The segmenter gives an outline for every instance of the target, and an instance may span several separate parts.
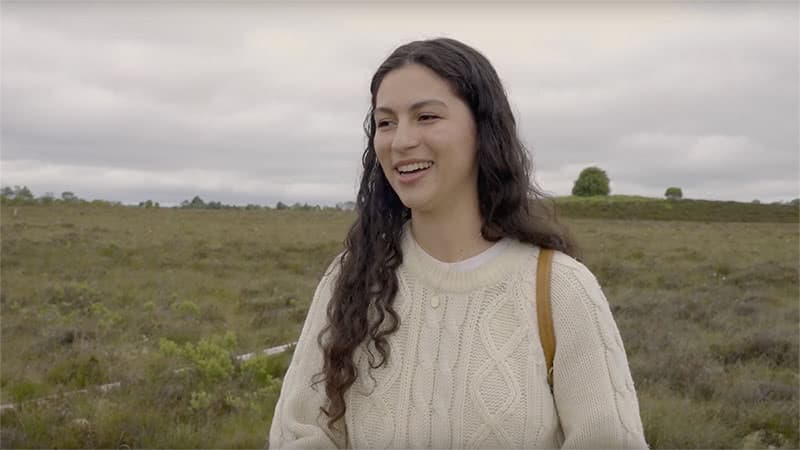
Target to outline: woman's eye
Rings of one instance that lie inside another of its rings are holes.
[[[380,128],[389,125],[389,122],[384,120],[377,122],[377,127]]]
[[[437,118],[437,116],[428,114],[426,114],[420,116],[420,120],[429,120]]]

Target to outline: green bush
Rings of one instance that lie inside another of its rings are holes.
[[[187,343],[181,347],[169,339],[161,338],[159,345],[161,353],[166,356],[178,356],[192,364],[192,368],[199,373],[203,385],[210,386],[219,382],[229,380],[235,371],[232,359],[232,352],[236,344],[236,336],[230,331],[223,336],[214,336],[202,339],[197,344]]]
[[[201,411],[206,410],[209,406],[211,402],[211,398],[207,392],[201,390],[192,392],[191,396],[190,405],[191,409],[195,411]]]
[[[102,300],[102,294],[97,290],[85,282],[70,282],[63,285],[57,285],[48,289],[46,296],[48,303],[57,306],[62,313],[68,313],[76,311],[86,314],[92,313],[91,307]]]
[[[35,398],[40,395],[44,388],[41,384],[28,381],[22,381],[15,384],[9,389],[13,400],[18,403]]]
[[[103,330],[106,331],[113,329],[123,322],[121,314],[115,311],[109,310],[106,306],[98,302],[94,302],[90,308],[91,314],[98,319],[98,327]]]
[[[271,386],[276,379],[279,383],[288,368],[285,359],[273,357],[263,354],[251,358],[245,361],[241,365],[241,370],[246,379],[251,379],[261,386]]]
[[[199,308],[196,303],[188,300],[183,300],[185,301],[176,302],[171,305],[171,308],[182,315],[187,316],[195,316],[199,313]]]

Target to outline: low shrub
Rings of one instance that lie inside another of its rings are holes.
[[[49,382],[55,384],[73,388],[84,388],[90,386],[101,384],[108,381],[105,368],[101,365],[100,361],[94,354],[86,355],[67,356],[66,360],[59,363],[52,367],[47,373],[46,378]]]

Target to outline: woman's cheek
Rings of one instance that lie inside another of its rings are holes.
[[[385,137],[379,135],[375,135],[374,142],[373,144],[376,152],[379,158],[385,155],[386,151],[386,145],[387,145]]]
[[[376,138],[373,145],[375,150],[377,161],[386,172],[387,163],[388,164],[392,163],[387,159],[388,154],[386,147]]]

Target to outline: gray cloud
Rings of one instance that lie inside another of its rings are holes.
[[[446,35],[466,41],[488,56],[504,80],[520,124],[520,131],[535,159],[538,183],[553,194],[566,195],[581,169],[594,163],[608,170],[615,193],[661,196],[667,186],[680,185],[687,197],[773,201],[798,197],[798,11],[792,4],[748,5],[677,4],[463,5],[334,5],[152,3],[28,4],[5,4],[2,25],[2,184],[27,184],[36,192],[72,190],[82,196],[136,202],[148,198],[174,203],[200,193],[204,198],[239,203],[310,202],[333,203],[354,198],[364,140],[361,125],[369,102],[368,83],[373,71],[395,46],[411,39]]]

